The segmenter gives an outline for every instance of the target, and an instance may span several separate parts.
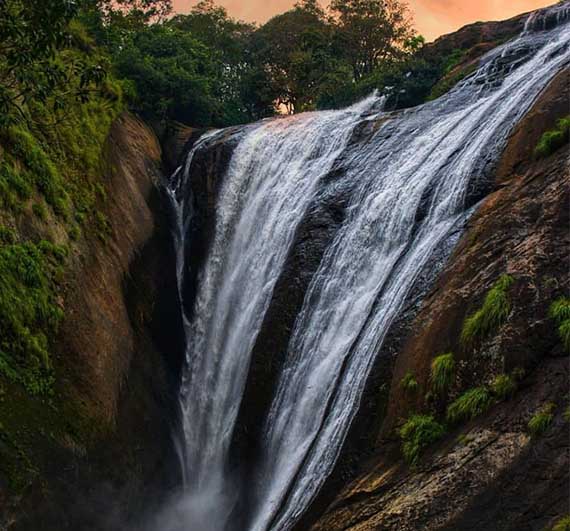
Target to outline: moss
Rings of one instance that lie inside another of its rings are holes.
[[[552,531],[570,531],[570,515],[566,515],[556,522],[552,529]]]
[[[454,424],[472,419],[486,411],[492,405],[492,398],[488,390],[484,387],[479,387],[467,391],[452,403],[447,409],[447,421]]]
[[[413,374],[409,370],[402,379],[400,383],[401,388],[408,393],[412,394],[416,392],[418,388],[418,383]]]
[[[506,321],[511,311],[511,305],[508,294],[509,289],[514,284],[514,279],[508,275],[502,275],[487,294],[481,308],[465,320],[462,331],[461,340],[464,345],[471,345],[486,338]]]
[[[444,395],[448,390],[453,382],[455,374],[455,362],[453,353],[449,353],[438,356],[432,361],[430,378],[431,388],[435,395],[440,396]]]
[[[528,423],[528,427],[529,431],[533,437],[538,437],[548,430],[554,419],[554,412],[556,408],[556,404],[552,403],[547,403],[538,411],[532,416]]]
[[[491,384],[491,391],[494,396],[500,400],[505,400],[513,396],[516,391],[517,387],[517,383],[513,377],[509,375],[501,374],[494,379]]]
[[[566,351],[570,352],[570,298],[563,297],[552,303],[549,313],[550,317],[555,321],[558,327],[558,334]]]
[[[48,212],[46,206],[42,203],[34,203],[32,206],[32,210],[35,216],[36,216],[41,220],[45,221],[46,220],[48,216]]]
[[[563,414],[563,419],[564,417],[565,422],[570,422],[570,406],[566,408]]]
[[[411,465],[416,465],[423,451],[430,445],[444,436],[446,431],[444,426],[437,422],[432,416],[420,415],[412,415],[406,422],[399,432],[400,437],[402,441],[402,450],[405,460]]]
[[[14,244],[17,240],[17,234],[13,229],[0,225],[0,244]]]
[[[31,394],[50,394],[54,380],[48,338],[53,336],[63,316],[63,311],[57,303],[57,289],[55,278],[58,268],[65,259],[66,254],[63,249],[48,242],[34,244],[30,242],[5,244],[0,247],[0,326],[3,332],[0,342],[0,372],[12,381],[20,383]]]
[[[544,133],[536,146],[534,154],[537,159],[548,157],[570,141],[570,116],[563,118],[558,121],[555,129]]]

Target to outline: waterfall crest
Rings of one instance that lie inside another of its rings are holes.
[[[263,427],[262,454],[255,471],[250,521],[242,528],[257,531],[291,529],[315,497],[335,464],[358,405],[375,356],[413,284],[439,244],[469,216],[512,129],[555,74],[570,64],[568,3],[532,15],[520,37],[487,54],[477,71],[444,97],[414,109],[396,113],[382,113],[382,99],[374,95],[347,110],[304,114],[284,119],[268,120],[245,128],[229,164],[217,200],[214,237],[198,280],[198,289],[191,318],[184,316],[187,342],[186,363],[180,397],[183,434],[181,453],[192,523],[202,531],[231,529],[230,514],[237,497],[228,464],[230,446],[248,374],[251,354],[277,282],[294,241],[297,228],[319,192],[322,180],[334,167],[342,170],[348,206],[346,219],[329,246],[311,282],[290,338],[284,365]],[[177,192],[192,180],[193,156],[220,133],[214,131],[202,139],[189,154],[185,165],[173,179],[172,196],[178,215],[178,276],[180,292],[185,273],[184,252],[192,199]],[[367,122],[378,126],[365,140],[351,141],[355,129]]]

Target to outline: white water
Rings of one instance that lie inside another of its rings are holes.
[[[186,320],[187,364],[180,396],[184,437],[181,453],[187,490],[187,521],[190,531],[220,531],[232,525],[227,521],[238,496],[228,468],[230,445],[248,373],[251,353],[278,279],[294,239],[296,229],[319,191],[320,180],[337,164],[342,164],[349,202],[348,217],[327,251],[312,281],[292,334],[284,366],[264,428],[263,454],[255,474],[251,522],[244,528],[257,531],[290,529],[306,509],[333,468],[354,415],[376,353],[410,289],[435,249],[467,215],[466,199],[470,186],[484,178],[498,156],[509,133],[551,78],[570,62],[568,23],[543,33],[535,16],[520,38],[491,53],[478,72],[443,98],[413,110],[389,116],[367,143],[348,145],[353,130],[361,121],[375,119],[379,103],[374,96],[346,111],[305,114],[286,119],[266,121],[246,129],[233,154],[217,200],[215,238],[198,281],[199,287],[191,320]],[[180,215],[179,248],[184,246],[185,216]],[[179,185],[191,178],[192,152]],[[179,252],[179,283],[185,271],[183,250]],[[195,149],[206,149],[215,132]],[[555,9],[568,9],[568,3]]]

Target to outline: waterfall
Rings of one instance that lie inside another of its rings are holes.
[[[558,27],[530,21],[520,37],[487,54],[477,71],[444,97],[414,109],[386,114],[376,94],[344,111],[308,113],[246,126],[232,155],[217,198],[214,237],[197,281],[198,288],[191,317],[185,316],[186,362],[180,398],[183,438],[180,451],[186,486],[188,530],[221,531],[232,526],[227,522],[238,495],[228,464],[230,446],[249,370],[251,354],[276,285],[294,241],[297,228],[320,192],[323,179],[333,169],[340,169],[348,206],[346,218],[327,250],[311,282],[295,324],[271,406],[263,426],[262,453],[253,475],[251,518],[243,529],[258,531],[291,529],[317,494],[335,464],[358,405],[376,353],[413,284],[437,247],[470,215],[477,190],[486,183],[510,132],[550,80],[570,63],[568,2],[543,12],[557,16]],[[188,155],[186,164],[173,179],[172,198],[178,213],[178,274],[180,292],[186,268],[184,247],[191,200],[179,193],[192,179],[193,157],[221,133],[214,131],[201,140]],[[365,122],[377,124],[366,140],[354,141],[352,132]]]

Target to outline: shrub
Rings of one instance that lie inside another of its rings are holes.
[[[409,418],[401,429],[399,433],[403,444],[402,449],[405,460],[411,465],[416,465],[424,449],[445,435],[445,428],[431,416],[421,415],[414,415]]]
[[[534,438],[541,435],[549,428],[553,421],[554,417],[554,410],[556,409],[556,405],[553,403],[547,403],[537,412],[532,416],[528,424],[529,431]]]
[[[535,149],[535,157],[538,159],[547,157],[564,145],[570,141],[570,116],[568,116],[559,120],[555,129],[544,133],[538,143]]]
[[[455,363],[454,356],[451,352],[447,354],[444,354],[437,357],[432,361],[430,379],[431,387],[435,394],[440,396],[446,393],[453,382],[455,371]]]
[[[32,206],[32,210],[33,212],[38,218],[42,220],[46,220],[47,218],[48,213],[46,208],[44,204],[42,203],[34,203]]]
[[[408,371],[402,379],[400,385],[406,392],[410,393],[414,393],[417,391],[418,385],[417,381],[411,371]]]
[[[453,402],[447,409],[447,420],[453,424],[472,419],[486,411],[492,403],[492,398],[488,390],[484,387],[480,387],[469,390]]]
[[[12,244],[16,242],[17,238],[15,231],[7,227],[0,225],[0,244]]]
[[[556,522],[552,529],[552,531],[570,531],[570,515],[567,515]]]
[[[505,400],[510,397],[516,392],[517,386],[516,382],[512,376],[501,374],[496,377],[491,384],[491,390],[494,396],[501,400]]]
[[[474,343],[475,341],[482,340],[504,323],[507,319],[511,310],[511,305],[508,296],[508,291],[514,282],[514,279],[508,275],[502,275],[488,293],[481,308],[466,319],[464,323],[461,336],[461,340],[464,345],[469,345]]]
[[[24,386],[30,394],[50,394],[53,382],[52,369],[48,338],[55,332],[63,316],[63,312],[57,303],[55,274],[64,258],[65,250],[46,241],[37,245],[30,242],[0,246],[0,328],[2,332],[2,339],[0,345],[0,372],[9,379]]]
[[[558,326],[558,334],[566,350],[570,352],[570,298],[560,298],[551,305],[549,314],[551,318],[555,320]]]

